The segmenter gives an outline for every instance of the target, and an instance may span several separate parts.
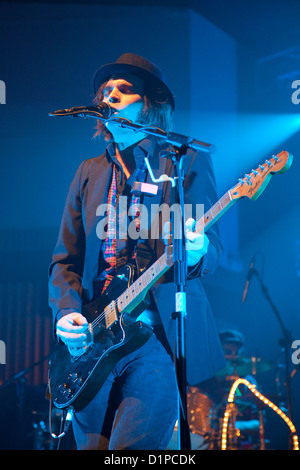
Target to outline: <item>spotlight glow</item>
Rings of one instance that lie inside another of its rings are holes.
[[[238,177],[269,157],[283,150],[290,150],[285,148],[285,142],[300,130],[300,114],[296,113],[292,114],[239,113],[237,112],[203,112],[193,111],[192,116],[191,130],[193,137],[212,143],[216,146],[217,152],[213,156],[217,180],[220,181],[220,189],[222,190],[234,181],[234,178]]]

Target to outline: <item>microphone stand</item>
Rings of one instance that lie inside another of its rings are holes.
[[[187,281],[187,272],[185,240],[184,190],[183,188],[184,174],[182,165],[186,149],[183,145],[181,148],[176,150],[174,154],[170,154],[172,158],[177,182],[172,193],[172,198],[175,204],[176,212],[172,211],[171,217],[174,269],[174,283],[176,288],[175,299],[175,310],[172,314],[171,318],[176,320],[177,324],[176,334],[175,361],[176,374],[178,387],[178,448],[181,450],[191,450],[189,425],[187,415],[187,389],[186,366],[186,319],[187,315],[186,304],[186,294],[185,289]]]
[[[175,299],[175,310],[171,318],[176,320],[177,324],[176,334],[175,357],[175,361],[178,390],[178,446],[179,450],[191,450],[189,426],[187,416],[187,389],[186,366],[186,295],[185,288],[187,280],[187,271],[185,241],[184,191],[183,186],[184,179],[183,162],[184,157],[188,148],[198,151],[211,152],[215,152],[215,147],[210,144],[193,139],[177,133],[167,133],[155,127],[147,127],[135,124],[122,118],[113,119],[122,127],[130,128],[136,131],[140,131],[164,139],[167,143],[171,144],[174,150],[164,155],[164,157],[171,158],[174,164],[175,178],[176,183],[173,187],[172,198],[174,200],[176,208],[180,208],[180,214],[174,218],[174,212],[171,213],[172,219],[171,223],[172,229],[173,254],[174,264],[174,283],[176,288]]]
[[[283,337],[279,341],[280,346],[283,348],[284,352],[286,372],[286,384],[287,404],[288,414],[291,421],[293,421],[292,393],[291,375],[289,374],[290,364],[289,348],[292,343],[292,339],[290,331],[286,328],[281,317],[279,312],[272,300],[265,285],[262,280],[260,275],[256,269],[253,270],[253,275],[257,275],[256,276],[260,284],[261,289],[266,299],[270,305],[280,325],[282,332]]]
[[[177,323],[176,342],[175,349],[176,355],[175,360],[178,390],[178,444],[179,450],[190,450],[190,437],[189,426],[187,418],[187,391],[186,368],[186,325],[185,325],[187,313],[186,308],[186,295],[185,288],[187,280],[187,271],[185,241],[184,193],[183,184],[184,179],[183,160],[186,152],[188,148],[198,151],[213,153],[216,148],[211,144],[207,143],[173,132],[168,133],[156,127],[139,125],[132,122],[124,118],[119,118],[113,117],[109,118],[105,117],[97,110],[88,108],[84,112],[81,107],[79,112],[73,113],[73,117],[91,117],[105,121],[114,122],[125,128],[151,135],[164,140],[172,146],[173,150],[163,156],[172,159],[174,166],[176,179],[174,179],[177,183],[171,186],[175,189],[172,193],[172,197],[176,204],[176,208],[180,207],[181,213],[176,217],[171,213],[173,217],[172,224],[173,255],[174,263],[174,283],[176,288],[175,301],[175,311],[172,315],[172,319],[176,319]],[[52,112],[51,116],[56,116]],[[70,115],[69,112],[64,115]]]

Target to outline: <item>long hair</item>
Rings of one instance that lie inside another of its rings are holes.
[[[136,123],[141,125],[150,126],[154,126],[159,128],[166,132],[170,132],[172,129],[172,115],[173,113],[172,106],[166,92],[144,81],[143,106]],[[113,137],[101,120],[97,120],[96,131],[94,134],[94,138],[102,135],[106,141],[112,141]],[[99,88],[94,99],[94,104],[97,105],[103,101],[103,92],[107,82],[104,82]]]

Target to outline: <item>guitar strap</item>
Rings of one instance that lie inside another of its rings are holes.
[[[151,206],[157,205],[159,206],[164,203],[168,186],[170,186],[170,182],[165,182],[163,183],[158,183],[158,193],[154,196],[144,195],[142,202],[148,212],[148,239],[139,238],[136,247],[136,262],[139,275],[151,265],[155,261],[156,257],[161,255],[163,252],[157,253],[157,240],[152,239],[150,230],[154,223],[158,223],[153,216],[153,210],[151,215]],[[155,153],[150,161],[153,172],[155,178],[159,178],[163,174],[165,174],[171,178],[174,172],[174,166],[170,158],[159,157],[159,153]],[[184,163],[185,169],[184,173],[187,180],[190,175],[190,171],[197,153],[198,152],[188,152],[185,158]],[[146,179],[147,183],[153,184],[149,172]]]

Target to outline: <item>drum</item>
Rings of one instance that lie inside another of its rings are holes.
[[[198,388],[189,386],[187,394],[187,412],[190,431],[191,449],[194,450],[207,450],[212,448],[214,432],[212,425],[212,418],[214,409],[214,405],[208,396],[200,392]],[[178,424],[176,423],[171,440],[167,449],[174,450],[178,449]]]
[[[194,387],[189,387],[187,395],[187,404],[188,420],[191,432],[195,434],[206,435],[210,433],[212,429],[211,424],[213,410],[214,406],[212,402],[207,395],[199,392],[198,388]]]

